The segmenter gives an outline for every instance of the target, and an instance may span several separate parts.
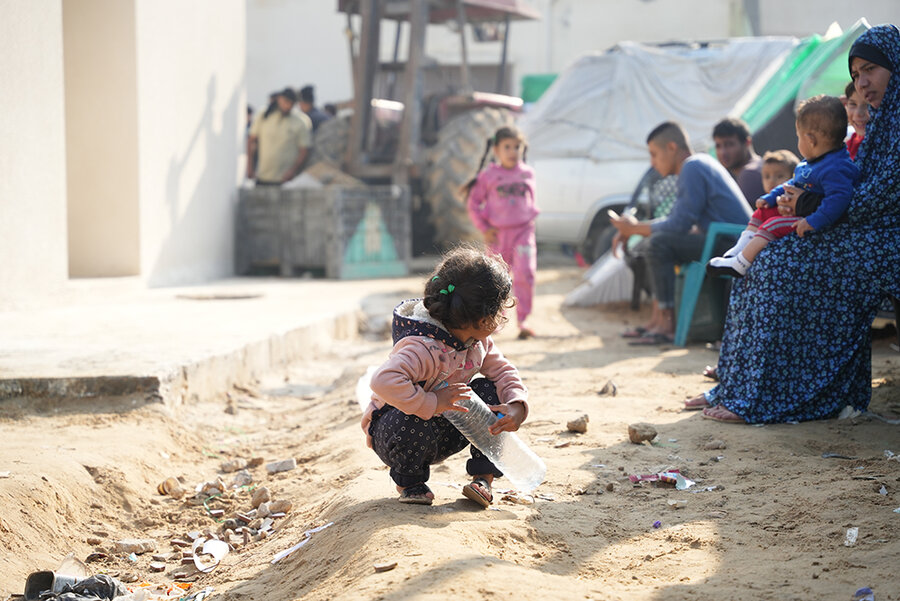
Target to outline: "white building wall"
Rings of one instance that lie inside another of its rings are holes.
[[[48,293],[62,288],[67,278],[66,183],[62,19],[60,0],[25,2],[18,0],[0,0],[0,141],[0,291],[0,304],[15,298]]]
[[[189,283],[232,274],[234,263],[234,213],[244,135],[246,97],[245,84],[245,0],[136,0],[137,97],[138,117],[141,274],[152,286]]]
[[[248,102],[258,110],[264,109],[270,93],[288,86],[295,88],[311,83],[316,86],[317,104],[321,106],[325,102],[349,100],[352,96],[352,84],[348,42],[345,35],[346,15],[337,12],[337,0],[247,0],[247,80]]]
[[[850,2],[843,0],[808,0],[789,2],[782,0],[756,0],[759,2],[761,31],[767,35],[794,35],[800,37],[817,33],[822,35],[832,22],[837,21],[843,29],[847,29],[864,16],[871,26],[886,23],[900,24],[900,0],[857,0]]]

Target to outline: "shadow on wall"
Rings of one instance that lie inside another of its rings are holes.
[[[213,124],[216,93],[216,76],[212,75],[208,82],[205,108],[184,152],[171,158],[166,172],[165,197],[168,231],[161,243],[148,275],[148,286],[160,286],[195,283],[199,281],[233,274],[233,239],[236,193],[233,174],[237,172],[237,161],[240,154],[239,123],[239,108],[242,90],[240,86],[234,88],[222,116],[222,127],[217,131]],[[204,154],[204,168],[190,193],[182,190],[185,169],[197,152]],[[222,174],[229,176],[222,181]]]

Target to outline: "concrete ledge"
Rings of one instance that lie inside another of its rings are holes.
[[[356,337],[365,310],[389,316],[396,299],[413,297],[422,284],[417,278],[346,281],[258,279],[247,278],[188,288],[110,291],[109,283],[100,283],[95,294],[82,282],[78,283],[77,297],[38,307],[0,311],[0,401],[19,400],[67,401],[92,398],[134,396],[170,405],[214,399],[236,384],[251,382],[268,371],[308,357],[336,339]]]

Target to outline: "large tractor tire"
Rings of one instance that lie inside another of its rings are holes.
[[[430,150],[428,163],[423,179],[424,197],[431,210],[431,220],[435,230],[435,245],[443,250],[462,242],[480,239],[479,234],[468,217],[461,187],[474,176],[488,139],[501,127],[514,124],[514,119],[511,111],[492,107],[486,107],[461,114],[450,120],[439,132],[437,143]]]
[[[349,115],[342,117],[335,117],[324,122],[320,125],[314,136],[312,154],[307,164],[311,165],[321,161],[327,162],[341,169],[349,143],[350,121]]]

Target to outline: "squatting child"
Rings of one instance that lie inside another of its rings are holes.
[[[485,241],[492,252],[500,255],[511,268],[513,277],[513,291],[517,301],[517,314],[520,338],[528,338],[534,335],[533,330],[524,323],[531,312],[535,288],[536,260],[535,222],[538,212],[535,199],[535,173],[524,161],[525,140],[522,134],[514,127],[502,127],[488,140],[475,177],[466,187],[468,212],[475,226],[483,233]],[[485,161],[492,148],[495,161],[484,169]]]
[[[756,202],[757,209],[769,209],[769,217],[759,224],[755,233],[744,232],[735,247],[729,250],[732,255],[710,259],[706,270],[713,274],[743,277],[757,255],[770,241],[786,236],[795,231],[801,237],[808,233],[832,225],[844,215],[859,177],[859,169],[850,157],[843,142],[847,128],[847,114],[841,101],[834,97],[820,95],[804,101],[798,107],[796,123],[799,150],[805,159],[797,165],[790,181],[773,189]],[[801,190],[792,208],[781,207],[778,215],[777,199],[784,195],[786,185]]]
[[[513,306],[510,294],[512,284],[507,267],[500,258],[466,247],[449,252],[426,283],[423,298],[404,301],[394,309],[392,328],[394,345],[389,358],[373,375],[370,386],[374,394],[361,422],[368,444],[390,469],[390,475],[400,493],[399,502],[430,505],[435,497],[427,485],[431,466],[465,449],[470,443],[441,413],[448,411],[466,411],[455,403],[465,398],[471,389],[493,410],[504,415],[489,428],[492,434],[517,430],[528,415],[527,391],[517,370],[496,347],[491,336],[505,320],[504,310]],[[486,509],[492,501],[491,481],[503,474],[473,445],[466,469],[473,480],[463,488],[463,494]]]

